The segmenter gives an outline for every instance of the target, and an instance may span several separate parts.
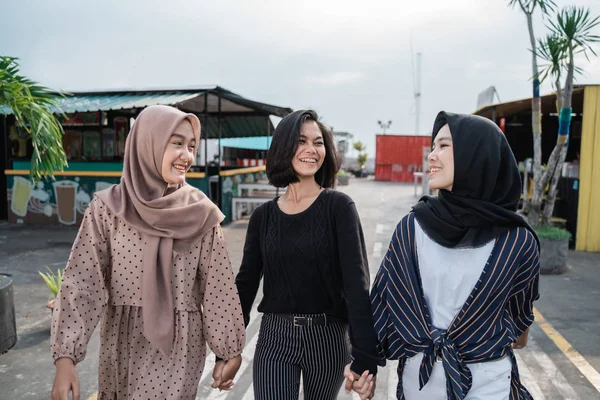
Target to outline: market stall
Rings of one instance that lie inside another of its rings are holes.
[[[16,126],[13,118],[10,114],[0,121],[0,139],[5,150],[3,155],[2,182],[7,194],[0,203],[0,218],[17,223],[58,223],[67,225],[78,224],[93,193],[119,181],[122,169],[122,162],[126,137],[137,115],[146,106],[158,104],[175,106],[183,111],[193,113],[199,117],[202,124],[202,138],[196,161],[187,177],[188,182],[207,193],[225,211],[231,207],[224,199],[222,180],[221,173],[231,169],[238,169],[240,165],[224,162],[221,143],[217,147],[217,154],[208,155],[208,141],[212,139],[251,137],[269,137],[274,129],[270,119],[272,115],[282,117],[290,113],[291,109],[253,101],[217,86],[189,89],[87,92],[76,93],[60,102],[60,107],[68,116],[61,121],[64,131],[63,144],[69,165],[64,171],[56,173],[56,182],[39,182],[34,186],[29,179],[30,139],[22,127]]]

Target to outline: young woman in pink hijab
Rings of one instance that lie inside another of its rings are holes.
[[[165,106],[150,106],[140,113],[127,139],[121,183],[95,194],[86,212],[70,256],[53,314],[51,346],[56,368],[51,400],[67,400],[71,390],[74,399],[79,399],[80,388],[75,366],[84,359],[88,341],[101,318],[99,377],[99,400],[144,399],[195,399],[206,356],[206,343],[222,360],[215,366],[213,387],[229,389],[240,364],[245,335],[242,312],[220,225],[224,215],[203,193],[185,182],[185,174],[194,160],[200,135],[200,123],[196,116]]]

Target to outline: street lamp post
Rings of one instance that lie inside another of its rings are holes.
[[[380,120],[376,121],[381,129],[382,129],[384,136],[386,132],[390,127],[392,123],[392,120],[388,120],[387,122],[383,122]]]

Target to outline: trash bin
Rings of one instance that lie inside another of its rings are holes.
[[[16,344],[17,336],[14,299],[12,279],[7,275],[0,274],[0,354],[6,352]]]

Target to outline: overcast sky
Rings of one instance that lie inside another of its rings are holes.
[[[422,52],[420,134],[428,133],[438,110],[470,113],[475,110],[478,93],[491,85],[495,86],[502,101],[530,97],[531,58],[525,17],[519,11],[508,8],[506,0],[440,0],[410,1],[388,0],[219,0],[215,1],[191,0],[85,0],[2,0],[0,32],[0,54],[19,57],[23,73],[47,86],[70,91],[123,88],[172,88],[215,84],[252,99],[294,109],[314,108],[321,114],[325,122],[339,131],[348,131],[367,144],[369,153],[374,154],[375,144],[374,134],[380,132],[376,120],[393,120],[389,133],[411,134],[415,132],[414,89],[411,50],[411,36],[413,53]],[[600,59],[593,57],[589,63],[583,57],[579,64],[586,72],[579,83],[600,83]],[[600,0],[583,0],[578,2],[558,1],[559,6],[573,4],[589,6],[594,15],[600,15]],[[539,14],[535,26],[537,37],[546,32]],[[546,84],[541,92],[546,93],[552,89]]]

